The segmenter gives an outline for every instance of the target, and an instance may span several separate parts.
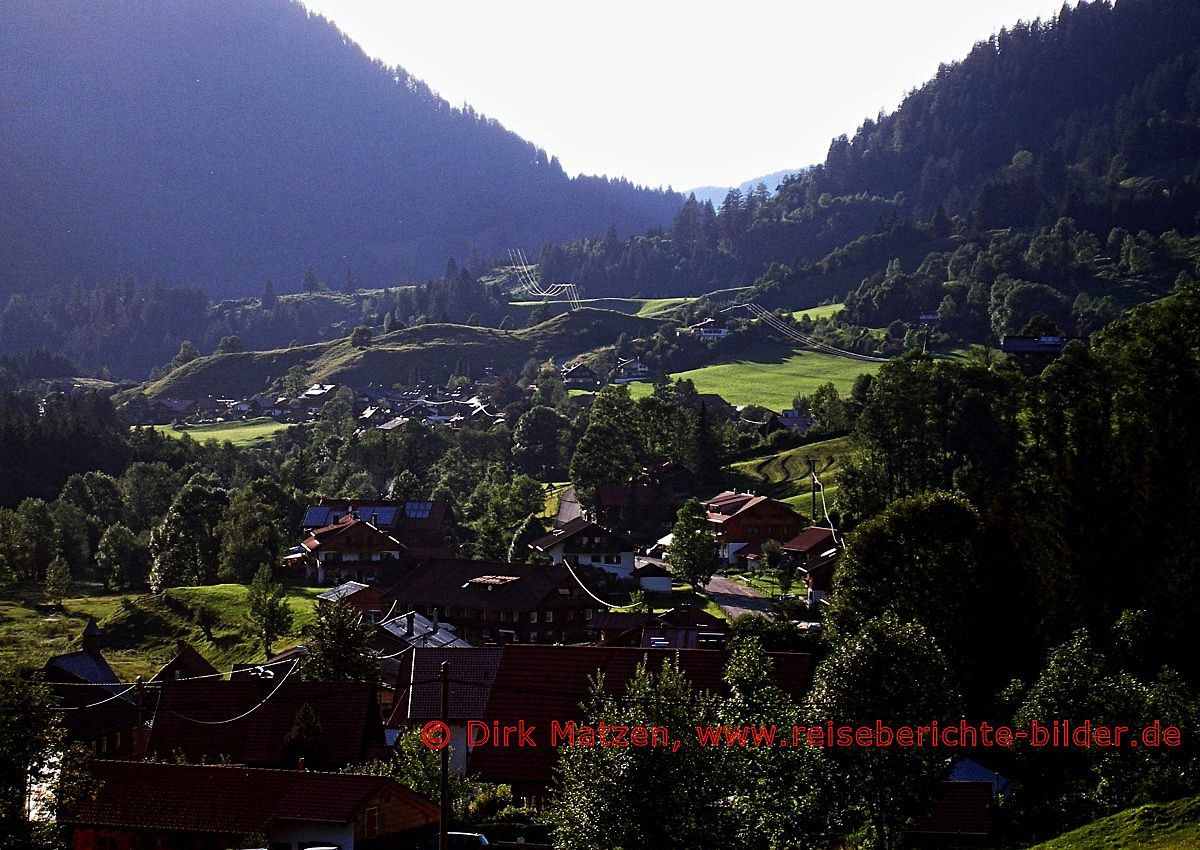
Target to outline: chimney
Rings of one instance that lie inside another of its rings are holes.
[[[405,631],[406,636],[413,636],[415,625],[415,612],[411,611],[405,615],[406,624]]]
[[[432,610],[431,622],[434,630],[437,630],[439,627],[439,610],[436,606]]]
[[[99,628],[94,618],[90,618],[89,621],[82,634],[81,641],[83,651],[94,657],[100,657],[103,643],[103,633]]]

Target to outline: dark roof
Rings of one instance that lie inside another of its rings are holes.
[[[387,642],[422,647],[439,647],[443,646],[464,647],[472,646],[445,623],[434,624],[432,620],[416,612],[410,612],[393,617],[377,626],[377,633],[380,638]],[[412,623],[412,632],[408,630],[410,616]]]
[[[394,545],[399,550],[403,550],[404,546],[397,539],[367,520],[361,519],[351,514],[343,516],[334,523],[311,531],[309,536],[301,543],[304,549],[311,552],[342,536],[345,532],[361,526],[366,528],[369,533],[381,541],[380,545]]]
[[[655,628],[698,629],[724,632],[728,630],[728,624],[725,620],[718,618],[699,608],[685,607],[678,607],[662,613],[629,612],[613,611],[596,613],[588,624],[590,630],[604,631],[633,629],[650,627]]]
[[[812,526],[803,530],[795,537],[783,544],[782,548],[787,551],[805,553],[814,552],[819,555],[836,545],[833,529],[816,526]]]
[[[437,806],[387,777],[290,770],[271,770],[226,766],[119,761],[98,761],[91,763],[91,774],[102,783],[94,797],[75,806],[66,819],[69,823],[101,827],[227,834],[249,834],[262,832],[274,821],[292,821],[349,824],[366,805],[385,791],[399,796],[424,823],[437,822]]]
[[[580,516],[572,519],[549,534],[533,541],[529,544],[531,548],[542,551],[586,535],[598,538],[603,542],[586,546],[575,546],[572,551],[601,552],[617,553],[624,551],[631,551],[631,547],[618,535],[603,527]]]
[[[289,762],[285,740],[301,707],[307,703],[314,709],[321,727],[323,743],[328,747],[328,760],[333,766],[361,762],[384,741],[374,689],[370,684],[357,682],[309,682],[292,678],[282,681],[288,665],[274,666],[275,678],[264,680],[245,678],[230,681],[215,679],[164,682],[147,747],[149,752],[168,759],[180,753],[192,762],[213,761],[225,757],[232,763],[254,766],[281,766]],[[248,713],[233,722],[217,723]]]
[[[1068,342],[1081,340],[1077,337],[1053,335],[1038,337],[1008,335],[1001,338],[1001,350],[1007,353],[1037,353],[1054,354],[1062,351]]]
[[[189,643],[181,641],[178,645],[176,655],[169,661],[152,677],[149,681],[161,681],[166,679],[187,678],[215,674],[220,671],[206,659]]]
[[[498,647],[478,648],[419,648],[414,650],[406,692],[399,695],[389,726],[403,725],[407,721],[415,721],[441,717],[441,698],[440,667],[443,662],[448,662],[451,681],[449,700],[449,717],[455,720],[477,719],[485,716],[492,685],[498,669],[503,650]]]
[[[517,563],[476,561],[448,559],[434,562],[411,570],[386,592],[387,597],[402,602],[406,607],[423,606],[436,606],[444,610],[449,607],[482,610],[528,610],[540,608],[548,597],[557,595],[557,588],[570,578],[564,567]]]
[[[61,672],[82,682],[104,686],[108,690],[115,692],[120,689],[118,677],[101,654],[81,650],[75,652],[52,656],[46,663],[44,668],[48,673],[53,670]]]

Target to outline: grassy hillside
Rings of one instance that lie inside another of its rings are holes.
[[[760,355],[676,373],[671,377],[692,380],[699,392],[718,393],[734,405],[755,404],[777,409],[789,406],[796,394],[810,394],[820,385],[831,381],[844,393],[849,391],[859,374],[878,371],[879,364],[821,353],[792,349],[775,356],[765,352]],[[649,392],[649,385],[635,385],[634,395]]]
[[[808,477],[808,458],[814,458],[819,479],[824,486],[827,505],[833,511],[838,488],[837,479],[842,467],[842,461],[854,446],[849,437],[839,437],[805,445],[774,454],[769,454],[733,464],[732,471],[736,486],[788,502],[807,516],[811,511],[811,492]]]
[[[219,669],[226,670],[234,663],[262,658],[261,650],[249,624],[245,585],[218,585],[173,589],[162,595],[110,594],[69,598],[57,607],[40,603],[40,593],[14,594],[0,601],[0,664],[40,667],[49,656],[78,649],[78,638],[90,617],[95,617],[106,635],[105,656],[122,679],[151,674],[174,655],[177,640],[189,641]],[[294,613],[294,635],[311,622],[314,598],[323,588],[289,588],[288,601]],[[201,607],[210,608],[217,616],[210,640],[195,623],[195,611]],[[277,649],[292,645],[294,638],[277,641]]]
[[[657,330],[661,321],[613,311],[587,307],[554,317],[534,327],[513,331],[449,324],[420,325],[379,336],[366,348],[353,347],[347,339],[272,351],[234,353],[202,357],[181,366],[147,388],[147,395],[186,398],[209,394],[242,397],[263,391],[280,380],[294,365],[304,366],[309,382],[347,383],[357,387],[372,383],[387,385],[406,381],[414,372],[424,379],[445,380],[461,359],[473,373],[489,367],[499,370],[518,370],[529,359],[564,359],[610,343],[623,333],[635,339]]]
[[[815,320],[833,316],[840,312],[844,307],[844,303],[839,302],[834,304],[824,305],[796,311],[794,311],[792,315],[794,319],[799,320],[806,316],[811,320]]]
[[[610,310],[645,318],[656,317],[694,299],[689,297],[643,299],[633,298],[589,298],[581,299],[581,304],[588,307]],[[532,312],[544,303],[554,316],[569,311],[570,302],[559,300],[544,301],[538,300],[508,302],[508,312],[519,325],[525,323]]]
[[[181,437],[186,434],[199,441],[214,441],[223,442],[228,441],[238,446],[253,445],[267,441],[275,433],[290,426],[265,417],[244,421],[226,422],[195,426],[160,425],[152,428],[171,437]]]
[[[1096,821],[1052,840],[1038,845],[1030,850],[1182,850],[1200,847],[1200,797],[1191,797],[1167,803],[1152,804],[1126,810]]]

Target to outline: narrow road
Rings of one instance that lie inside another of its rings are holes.
[[[768,613],[774,609],[774,603],[758,591],[731,579],[721,576],[714,576],[705,589],[714,602],[721,608],[730,619],[745,613]]]

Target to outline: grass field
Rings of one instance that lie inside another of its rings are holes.
[[[171,425],[151,426],[162,433],[175,437],[179,437],[186,434],[199,441],[229,441],[238,446],[245,446],[265,442],[275,433],[290,426],[265,417],[244,421],[226,422],[193,426],[178,427]]]
[[[792,316],[797,321],[806,316],[811,320],[815,320],[832,316],[841,311],[844,307],[844,303],[834,303],[836,304],[825,305],[792,312]]]
[[[878,371],[879,364],[808,351],[794,351],[791,355],[776,361],[745,360],[708,366],[673,374],[672,378],[690,379],[701,393],[719,393],[733,405],[755,404],[777,409],[788,408],[797,394],[810,394],[823,384],[832,381],[843,394],[849,391],[859,374]],[[635,396],[650,393],[650,384],[635,384],[630,386]]]
[[[850,437],[839,437],[802,446],[774,454],[770,454],[733,464],[731,468],[737,486],[787,502],[806,516],[811,512],[811,490],[808,478],[808,457],[815,459],[818,477],[825,490],[826,505],[831,511],[835,507],[838,488],[837,480],[842,468],[842,461],[853,448]]]
[[[1182,850],[1200,847],[1200,797],[1191,797],[1167,803],[1153,804],[1125,810],[1038,845],[1030,850]]]
[[[49,656],[78,649],[77,640],[90,616],[96,619],[106,634],[105,656],[121,679],[151,675],[174,655],[179,639],[191,643],[219,669],[226,670],[234,663],[262,658],[262,651],[249,625],[245,585],[217,585],[172,589],[162,596],[131,594],[106,594],[83,596],[65,599],[59,607],[43,603],[39,592],[15,593],[0,601],[0,664],[39,668]],[[314,598],[325,588],[296,587],[288,589],[288,602],[294,613],[293,638],[281,638],[274,649],[292,646],[301,628],[311,622]],[[203,605],[217,614],[210,640],[194,621],[195,611]]]

